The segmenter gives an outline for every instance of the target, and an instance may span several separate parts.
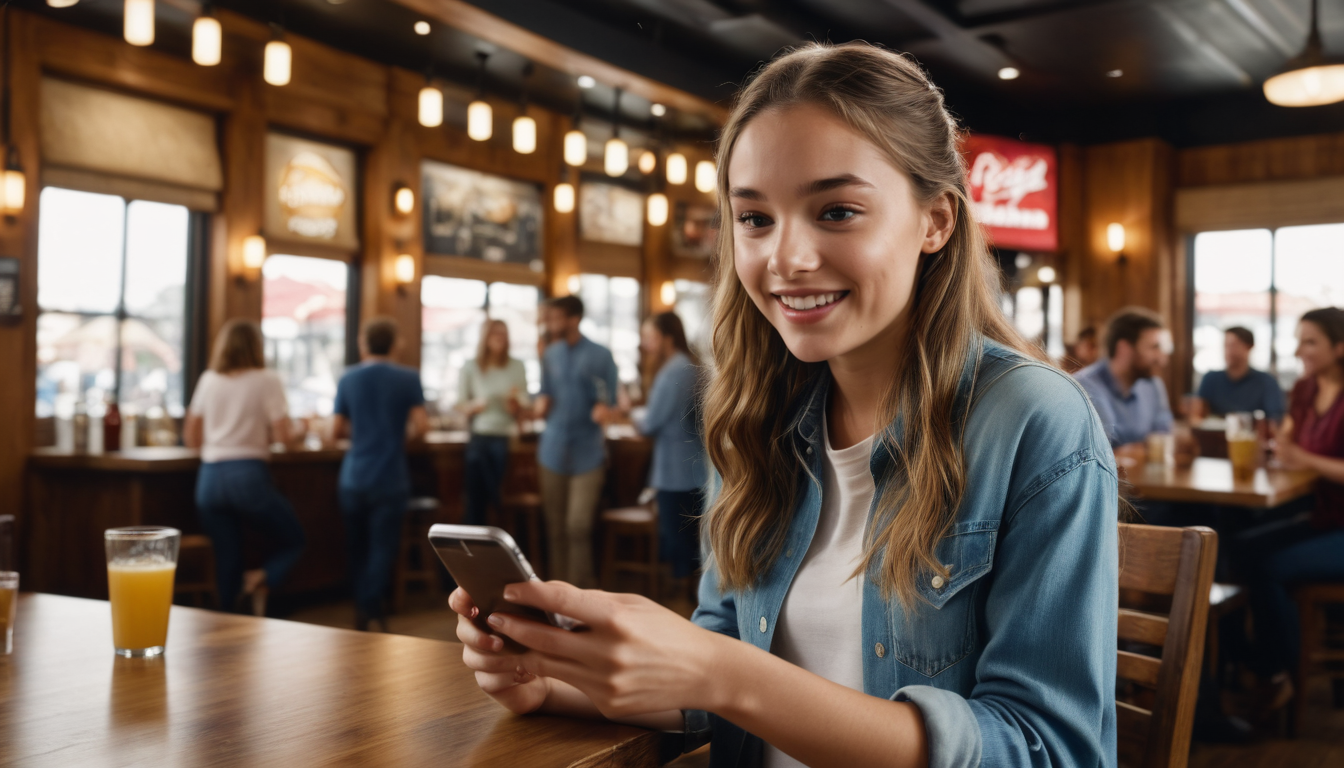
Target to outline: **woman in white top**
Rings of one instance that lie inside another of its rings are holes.
[[[231,319],[217,336],[210,367],[197,383],[187,416],[185,435],[187,446],[200,449],[202,462],[196,486],[196,502],[203,529],[212,540],[221,608],[233,611],[240,594],[252,597],[252,612],[263,615],[267,589],[282,583],[304,550],[305,535],[290,503],[273,485],[267,465],[272,442],[289,443],[290,435],[284,386],[276,375],[266,370],[261,332],[254,322]],[[263,568],[244,571],[243,532],[244,524],[264,536],[273,546]]]
[[[457,407],[471,418],[471,435],[465,457],[466,523],[484,525],[488,506],[499,507],[503,480],[507,465],[510,439],[515,432],[517,415],[528,400],[526,375],[523,363],[509,356],[510,340],[507,324],[502,320],[490,319],[484,325],[476,359],[468,362],[461,371]]]

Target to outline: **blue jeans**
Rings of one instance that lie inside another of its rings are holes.
[[[254,459],[204,463],[199,470],[195,496],[202,527],[211,539],[215,557],[217,586],[222,609],[231,611],[241,589],[244,566],[243,547],[244,525],[259,532],[273,545],[264,566],[267,586],[274,588],[282,584],[300,557],[305,546],[305,534],[291,504],[273,485],[266,462]]]
[[[395,562],[400,550],[401,533],[410,491],[361,490],[339,488],[339,501],[346,530],[349,563],[357,616],[368,619],[380,619],[384,616],[383,599],[389,587]]]
[[[473,433],[466,448],[465,457],[465,492],[466,498],[465,523],[473,525],[485,525],[488,507],[493,506],[498,510],[501,503],[501,487],[504,480],[509,454],[510,437],[483,435]]]
[[[691,574],[700,567],[700,518],[703,508],[703,492],[698,489],[687,491],[656,491],[659,516],[660,559],[672,564],[674,577],[682,578]]]
[[[1267,676],[1296,670],[1299,659],[1300,639],[1298,611],[1290,591],[1294,585],[1307,582],[1344,582],[1344,530],[1321,531],[1313,529],[1306,521],[1299,519],[1266,526],[1246,533],[1242,540],[1257,649],[1256,657],[1263,666],[1257,671]]]

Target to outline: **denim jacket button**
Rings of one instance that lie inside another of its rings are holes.
[[[945,585],[945,579],[939,575],[934,575],[931,581],[931,584],[934,589],[942,589]]]
[[[875,653],[878,658],[883,658],[885,655],[885,649],[883,644],[879,642],[875,646]]]
[[[767,619],[763,616],[761,616],[759,624],[759,629],[761,633],[765,633],[767,630]]]
[[[812,447],[809,446],[806,450],[806,454],[810,455],[814,452],[813,451]]]

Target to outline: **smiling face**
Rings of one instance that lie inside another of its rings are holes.
[[[941,195],[927,206],[917,201],[910,180],[868,138],[825,109],[810,104],[763,112],[746,126],[733,149],[728,168],[735,271],[754,304],[779,333],[790,351],[803,362],[831,361],[847,357],[889,356],[901,340],[922,253],[934,253],[946,243],[955,222],[950,195]]]
[[[1303,362],[1303,376],[1318,376],[1339,364],[1344,356],[1344,344],[1333,345],[1329,337],[1317,322],[1303,321],[1298,324],[1297,332],[1298,344],[1295,354]]]

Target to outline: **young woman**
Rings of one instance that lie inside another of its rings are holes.
[[[291,439],[284,387],[278,376],[266,370],[261,331],[254,322],[233,319],[223,326],[215,342],[210,367],[197,382],[186,420],[185,439],[187,446],[200,449],[202,462],[196,486],[196,502],[202,525],[213,546],[221,608],[233,610],[240,595],[252,598],[252,612],[263,615],[268,588],[281,585],[303,551],[305,535],[289,501],[273,486],[267,464],[272,442],[289,443]],[[269,540],[272,548],[263,568],[244,571],[243,526],[256,530]]]
[[[1309,521],[1300,521],[1273,531],[1268,537],[1253,537],[1249,583],[1260,660],[1271,690],[1263,699],[1271,704],[1285,704],[1292,695],[1290,675],[1298,665],[1298,615],[1288,590],[1294,583],[1344,581],[1344,396],[1344,310],[1332,307],[1309,311],[1298,322],[1296,355],[1302,362],[1303,374],[1291,391],[1288,415],[1276,439],[1279,462],[1287,469],[1311,469],[1320,475]]]
[[[662,560],[671,564],[675,579],[685,579],[699,567],[699,535],[706,475],[704,449],[699,430],[695,400],[697,396],[698,362],[689,347],[682,322],[674,312],[664,312],[647,319],[641,329],[641,349],[653,363],[654,377],[645,411],[632,420],[641,433],[654,439],[650,486],[656,490],[659,515],[659,539]]]
[[[694,733],[709,719],[712,765],[977,766],[1112,766],[1116,763],[1117,481],[1106,434],[1080,388],[1059,370],[1038,362],[997,310],[997,276],[969,207],[957,131],[939,92],[909,59],[868,45],[809,46],[773,61],[742,92],[722,132],[718,152],[721,229],[713,328],[715,371],[704,405],[707,452],[718,474],[706,519],[709,548],[698,608],[691,623],[642,597],[585,591],[557,582],[509,585],[506,598],[574,617],[590,629],[576,634],[499,613],[482,618],[466,593],[453,593],[465,658],[483,688],[512,711],[597,716]],[[532,650],[517,656],[502,650],[501,634]]]
[[[527,401],[527,382],[523,363],[509,356],[510,342],[507,324],[503,320],[494,319],[485,321],[476,359],[467,363],[460,373],[458,407],[471,418],[471,435],[465,455],[466,519],[467,524],[485,524],[488,506],[498,507],[508,459],[510,438],[516,432],[516,417]]]

